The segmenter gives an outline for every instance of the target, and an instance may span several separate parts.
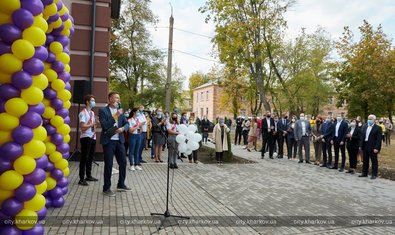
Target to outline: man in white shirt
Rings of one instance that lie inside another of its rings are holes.
[[[299,163],[303,163],[302,151],[302,147],[304,147],[305,155],[305,162],[309,164],[311,164],[310,159],[310,144],[311,126],[309,121],[305,119],[305,115],[306,114],[302,113],[300,115],[300,119],[296,122],[295,127],[294,136],[295,134],[295,139],[298,143],[298,147]]]
[[[140,163],[145,163],[147,162],[142,159],[142,152],[146,145],[146,141],[147,127],[148,125],[146,117],[144,114],[144,106],[142,105],[140,105],[139,110],[137,116],[139,120],[140,123],[142,123],[142,128],[140,131],[141,134],[140,135],[141,140],[140,142],[139,157]]]

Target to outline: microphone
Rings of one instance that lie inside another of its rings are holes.
[[[120,102],[118,104],[118,109],[122,109],[122,106]]]

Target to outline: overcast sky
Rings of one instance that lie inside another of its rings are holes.
[[[211,57],[212,49],[212,45],[209,38],[213,36],[214,27],[211,21],[208,25],[204,21],[205,15],[198,12],[198,8],[204,4],[205,0],[151,0],[151,8],[155,14],[159,17],[158,29],[151,29],[153,43],[158,48],[167,52],[168,44],[168,33],[169,19],[171,12],[169,1],[173,5],[174,26],[173,63],[178,66],[186,77],[196,71],[207,72],[215,65],[215,58]],[[288,35],[297,35],[301,28],[305,28],[308,33],[314,32],[318,25],[324,28],[331,35],[332,39],[338,39],[343,31],[344,26],[349,26],[354,34],[358,33],[358,28],[365,19],[376,28],[381,23],[385,33],[392,39],[395,35],[395,0],[298,0],[292,8],[285,16],[288,22]]]

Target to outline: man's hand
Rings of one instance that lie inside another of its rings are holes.
[[[372,151],[376,154],[380,151],[376,149],[375,149]]]
[[[330,142],[333,146],[333,142],[334,143],[332,139]]]
[[[325,139],[322,139],[322,142],[325,143]]]
[[[342,140],[340,143],[340,146],[344,145],[344,142]]]
[[[123,132],[123,128],[119,128],[114,132],[118,134]]]
[[[123,114],[123,110],[122,109],[118,109],[116,113],[115,114],[116,117],[118,117]]]

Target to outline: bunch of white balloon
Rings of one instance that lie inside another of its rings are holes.
[[[181,124],[178,128],[178,130],[180,134],[176,136],[176,141],[179,145],[178,146],[178,151],[186,155],[190,155],[193,151],[199,149],[199,143],[202,139],[202,135],[198,133],[194,133],[197,131],[197,127],[195,125],[191,125],[187,126],[185,124]]]

